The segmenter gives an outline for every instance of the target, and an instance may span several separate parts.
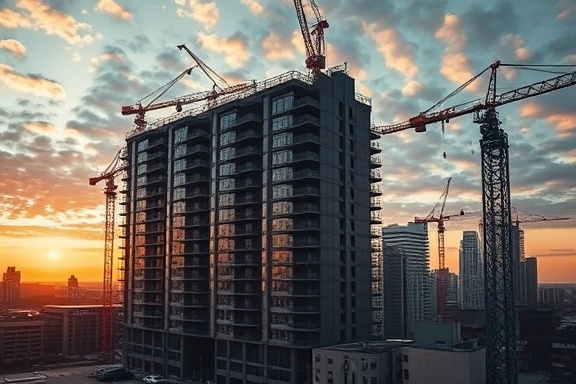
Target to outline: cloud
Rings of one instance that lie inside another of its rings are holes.
[[[419,82],[412,80],[405,84],[405,85],[403,89],[402,90],[402,94],[405,96],[414,96],[418,94],[422,88],[422,86]]]
[[[576,14],[576,4],[571,0],[561,0],[556,4],[557,8],[560,8],[558,13],[556,17],[556,20],[561,21],[563,21],[570,18],[572,15]]]
[[[435,33],[436,38],[445,42],[448,50],[455,51],[461,50],[465,48],[467,44],[467,38],[462,29],[459,17],[455,15],[451,14],[445,14],[443,24]]]
[[[20,42],[16,40],[12,39],[7,39],[3,40],[0,40],[0,50],[4,50],[13,54],[16,58],[21,60],[26,57],[26,47]]]
[[[258,0],[241,0],[241,3],[245,5],[249,8],[250,12],[256,15],[261,16],[265,14],[266,12],[265,8],[260,4]]]
[[[215,2],[208,1],[204,0],[190,0],[189,3],[190,10],[189,11],[183,8],[177,8],[177,15],[180,17],[189,17],[201,23],[206,27],[211,27],[217,24],[219,17],[219,10]],[[183,7],[185,5],[185,1],[175,0],[175,3]]]
[[[86,24],[77,22],[73,17],[58,10],[52,8],[41,0],[18,0],[15,5],[24,11],[24,13],[19,13],[6,9],[0,9],[0,25],[11,29],[20,28],[24,28],[43,31],[49,35],[55,35],[63,39],[68,43],[74,45],[84,45],[92,43],[93,37],[88,34],[81,34],[81,30],[88,30],[92,27]]]
[[[442,26],[436,31],[435,36],[438,40],[443,41],[446,45],[440,68],[440,73],[449,80],[454,83],[460,85],[471,79],[475,75],[470,68],[468,56],[463,52],[467,45],[467,37],[463,30],[460,19],[457,15],[449,14],[445,14]],[[480,82],[474,82],[469,85],[469,89],[474,91],[479,90]]]
[[[39,75],[27,74],[26,75],[16,72],[12,67],[0,63],[0,81],[10,88],[27,93],[31,93],[60,99],[65,97],[66,93],[63,87],[57,82],[53,80],[47,79]]]
[[[269,60],[275,61],[282,60],[289,60],[294,58],[295,54],[293,48],[290,44],[286,44],[286,39],[274,32],[272,32],[267,36],[266,36],[262,42],[262,47],[264,51],[265,58]]]
[[[228,38],[221,38],[214,34],[208,34],[198,33],[198,42],[201,46],[203,48],[207,50],[225,55],[224,59],[226,63],[234,67],[239,67],[246,63],[250,57],[250,54],[246,40],[244,36],[235,36]]]
[[[0,9],[0,26],[10,29],[23,28],[31,28],[32,24],[30,20],[25,16],[21,14],[5,8],[6,9]]]
[[[531,59],[532,53],[526,45],[522,36],[518,34],[508,34],[502,37],[502,45],[508,49],[514,49],[515,57],[517,60],[524,61]]]
[[[100,0],[94,8],[97,11],[110,14],[117,19],[123,21],[127,21],[132,18],[132,14],[128,11],[120,6],[115,0]]]
[[[446,54],[442,59],[440,71],[441,74],[454,83],[460,85],[464,83],[476,75],[470,70],[469,59],[464,53],[455,53],[453,54]],[[474,91],[478,90],[481,82],[473,82],[467,87]]]
[[[412,78],[418,73],[419,69],[414,60],[413,54],[413,50],[408,42],[404,39],[394,30],[390,28],[384,29],[379,29],[378,24],[363,24],[364,32],[368,34],[375,42],[384,60],[386,66],[395,70],[401,73],[407,78]]]
[[[576,132],[576,114],[572,112],[559,110],[554,110],[551,108],[546,108],[543,104],[535,102],[528,102],[522,104],[520,108],[520,116],[526,118],[535,118],[544,119],[551,125],[555,127],[562,133]]]

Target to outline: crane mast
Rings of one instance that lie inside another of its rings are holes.
[[[294,0],[295,7],[300,26],[301,32],[304,42],[307,56],[305,61],[306,67],[316,74],[326,67],[326,60],[324,34],[324,29],[328,28],[329,26],[328,22],[322,17],[318,7],[314,1],[315,0],[309,0],[309,3],[313,11],[316,21],[311,30],[309,28],[302,0]]]
[[[127,168],[121,158],[122,149],[117,153],[112,162],[101,175],[89,179],[89,185],[95,185],[104,179],[106,182],[104,190],[105,198],[105,228],[104,257],[103,285],[102,296],[101,337],[101,360],[105,362],[112,362],[114,359],[114,344],[113,340],[114,334],[114,317],[112,312],[113,296],[113,264],[115,224],[115,207],[117,192],[117,186],[114,179]]]
[[[376,127],[372,127],[376,133],[383,135],[413,128],[418,132],[425,132],[427,124],[445,121],[474,112],[474,122],[480,124],[480,133],[483,216],[483,234],[485,282],[486,340],[486,382],[493,384],[516,384],[518,380],[516,366],[516,340],[514,284],[511,225],[510,187],[508,137],[502,128],[496,107],[571,86],[576,84],[576,72],[565,73],[552,78],[515,89],[498,95],[496,91],[497,71],[500,66],[515,66],[497,61],[428,110],[401,123]],[[489,69],[490,79],[486,97],[481,102],[456,105],[436,112],[430,112],[449,98],[460,91]]]

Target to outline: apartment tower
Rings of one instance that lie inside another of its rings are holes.
[[[480,310],[484,308],[485,301],[484,288],[484,271],[479,234],[475,231],[464,231],[462,239],[460,243],[459,256],[459,305],[460,309]]]
[[[432,281],[429,266],[429,243],[427,227],[427,223],[408,223],[406,226],[393,224],[383,228],[384,257],[384,334],[385,338],[404,339],[413,337],[415,322],[433,319],[433,309],[431,297],[431,286]]]
[[[355,93],[354,82],[343,70],[309,76],[294,71],[257,84],[251,92],[230,99],[217,101],[199,111],[182,113],[128,136],[125,157],[128,166],[124,193],[125,309],[124,359],[127,367],[187,379],[213,380],[217,383],[310,383],[311,379],[311,348],[370,339],[372,332],[372,270],[373,248],[373,225],[380,225],[377,189],[373,185],[379,181],[378,147],[371,143],[379,137],[370,131],[370,101]]]

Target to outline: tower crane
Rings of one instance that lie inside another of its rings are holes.
[[[90,178],[88,183],[93,186],[104,179],[106,182],[104,190],[105,198],[105,232],[104,255],[103,290],[103,303],[101,324],[101,357],[103,361],[108,362],[113,361],[114,352],[113,333],[112,297],[113,265],[113,255],[115,220],[115,206],[117,191],[117,186],[115,180],[118,175],[126,170],[126,164],[122,159],[125,148],[121,148],[116,154],[113,160],[110,164],[99,176]]]
[[[424,132],[428,124],[439,122],[447,122],[456,117],[474,113],[474,123],[480,123],[482,174],[483,216],[483,234],[485,262],[486,328],[486,382],[493,384],[517,384],[515,319],[513,273],[513,257],[511,251],[511,222],[508,140],[507,135],[501,127],[496,107],[565,88],[576,84],[576,72],[568,72],[549,79],[497,94],[497,70],[501,67],[529,67],[533,69],[540,66],[506,64],[496,61],[429,109],[402,123],[373,127],[375,133],[383,135],[414,128],[418,132]],[[490,71],[490,78],[485,99],[475,103],[461,104],[435,111],[437,107],[462,90],[487,71]]]
[[[515,227],[519,228],[521,223],[539,222],[546,221],[550,221],[569,220],[569,217],[549,216],[545,216],[521,210],[512,206],[511,211],[512,219],[512,223]]]
[[[294,0],[294,3],[304,42],[307,56],[305,61],[306,67],[315,73],[321,72],[321,70],[325,68],[326,60],[324,34],[324,29],[328,28],[329,26],[328,22],[323,18],[314,0],[309,0],[309,4],[313,11],[316,21],[310,30],[306,17],[302,0]]]
[[[168,107],[175,107],[177,112],[181,112],[183,106],[205,100],[211,103],[220,96],[248,90],[250,88],[255,88],[255,82],[252,81],[229,86],[224,79],[211,69],[200,59],[195,55],[183,44],[177,46],[180,50],[184,49],[193,57],[196,62],[194,66],[185,70],[175,78],[169,82],[138,101],[133,105],[122,106],[121,111],[122,115],[136,115],[134,122],[138,131],[145,130],[147,123],[144,117],[147,111],[157,110]],[[191,94],[164,101],[155,102],[181,79],[185,76],[190,74],[197,66],[213,81],[213,86],[211,90]],[[143,101],[152,98],[146,103]],[[218,79],[219,85],[214,79]]]
[[[479,214],[476,212],[466,212],[462,210],[458,213],[447,215],[443,215],[447,197],[449,192],[450,184],[452,178],[449,177],[446,186],[440,198],[428,215],[425,217],[415,217],[414,222],[417,223],[429,223],[433,222],[437,223],[438,245],[438,261],[437,300],[437,305],[438,315],[441,317],[446,314],[446,303],[448,274],[449,270],[445,266],[445,227],[444,222],[452,218],[461,217]]]

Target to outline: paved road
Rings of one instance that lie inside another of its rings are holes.
[[[87,377],[88,372],[94,368],[93,366],[84,366],[82,367],[74,367],[60,368],[51,370],[39,371],[36,373],[46,376],[46,379],[41,381],[36,381],[33,383],[44,384],[96,384],[100,382],[95,379]],[[0,383],[2,383],[4,378],[16,378],[28,376],[33,376],[33,373],[28,374],[0,375]],[[126,384],[131,383],[141,383],[140,380],[135,379],[133,380],[128,380],[116,382],[117,383],[122,383]]]

